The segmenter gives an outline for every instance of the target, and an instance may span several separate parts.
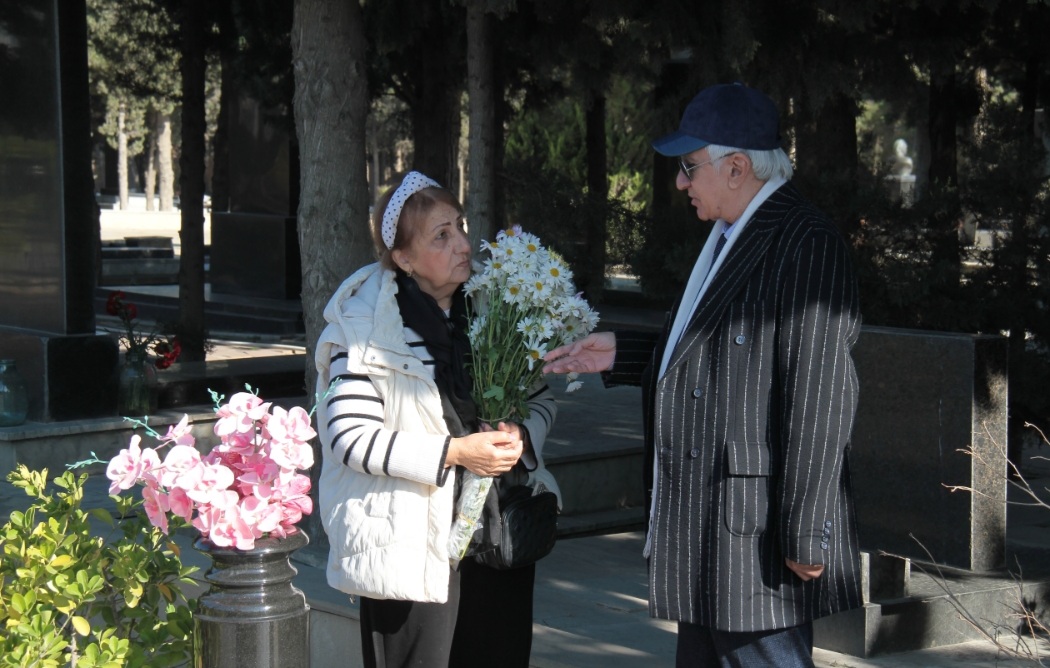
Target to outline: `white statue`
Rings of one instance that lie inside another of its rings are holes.
[[[895,176],[907,176],[911,175],[913,168],[913,160],[907,154],[908,144],[903,138],[897,138],[894,143],[894,150],[895,154],[891,168],[891,173]]]
[[[902,138],[894,140],[894,157],[890,169],[891,173],[884,177],[889,187],[890,195],[895,201],[899,201],[906,207],[910,206],[914,200],[916,176],[912,174],[914,165],[912,158],[907,155],[908,146],[906,141]]]

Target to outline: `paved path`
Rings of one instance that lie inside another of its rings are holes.
[[[675,627],[672,623],[650,619],[648,615],[645,564],[640,556],[643,537],[640,531],[560,540],[551,555],[538,565],[535,607],[534,647],[531,664],[534,668],[670,668],[674,667]],[[942,667],[1008,668],[1039,665],[1031,661],[1007,658],[988,642],[969,642],[947,647],[863,659],[816,648],[814,657],[817,668]],[[100,475],[91,477],[85,497],[85,507],[112,507],[105,493],[108,482]],[[24,495],[5,481],[0,484],[0,517],[6,519],[11,509],[24,507]],[[322,570],[297,562],[300,576],[296,583],[305,590],[324,582]],[[1042,657],[1050,657],[1050,646],[1046,642],[1028,643]],[[188,548],[190,541],[185,539],[185,554],[192,559],[199,557]],[[1017,643],[1016,639],[1006,638],[1003,643]],[[329,590],[327,596],[338,598]],[[359,665],[352,661],[347,666]]]
[[[648,617],[646,566],[640,555],[643,537],[638,531],[608,535],[563,539],[538,567],[535,610],[535,641],[531,666],[538,668],[670,668],[674,665],[675,625]],[[1002,656],[991,643],[969,642],[953,646],[864,659],[819,649],[815,651],[815,664],[820,668],[915,667],[970,666],[991,668],[1038,665]],[[581,428],[572,414],[573,410],[631,415],[633,399],[628,390],[605,391],[595,377],[588,377],[578,396],[564,409],[562,427],[574,424],[573,436],[555,430],[568,443],[585,441],[589,430]],[[1048,537],[1045,528],[1050,516],[1033,511],[1024,516],[1024,524],[1018,528],[1027,543],[1047,545]],[[322,570],[300,563],[300,576],[314,592],[338,601],[339,596],[324,586]],[[0,484],[0,518],[6,518],[12,508],[23,507],[25,496],[5,481]],[[85,507],[109,507],[104,476],[92,476],[85,502]],[[1050,647],[1045,642],[1034,645],[1042,656],[1050,656]]]

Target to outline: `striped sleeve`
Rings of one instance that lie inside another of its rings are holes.
[[[446,435],[405,432],[384,428],[384,402],[368,376],[350,373],[347,368],[347,353],[345,348],[334,348],[330,367],[332,382],[327,398],[327,424],[318,426],[327,430],[331,458],[360,473],[404,478],[431,485],[443,486],[448,474],[445,463],[450,437]]]
[[[781,394],[786,397],[783,416],[784,466],[779,482],[781,543],[786,557],[803,564],[826,564],[830,540],[830,528],[840,521],[835,515],[843,464],[856,407],[858,387],[850,351],[859,334],[860,322],[856,284],[845,245],[833,233],[808,233],[798,244],[799,252],[789,267],[790,275],[784,283],[784,332],[780,337],[778,356],[782,381]]]

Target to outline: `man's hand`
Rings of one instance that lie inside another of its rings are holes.
[[[562,374],[571,372],[586,373],[595,373],[611,369],[615,358],[616,346],[615,334],[611,332],[600,332],[591,334],[576,342],[553,349],[544,356],[545,363],[543,373],[553,373]]]
[[[808,581],[820,577],[824,569],[824,565],[808,565],[800,564],[789,559],[785,559],[786,564],[789,569],[795,573],[798,577],[804,581]]]

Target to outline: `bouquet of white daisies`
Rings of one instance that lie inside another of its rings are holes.
[[[472,375],[474,382],[474,398],[479,408],[479,419],[495,426],[499,421],[520,420],[528,416],[527,400],[530,390],[542,377],[543,356],[550,350],[583,337],[595,328],[599,317],[575,290],[571,272],[564,261],[542,246],[537,237],[516,227],[498,233],[495,241],[482,243],[482,250],[488,253],[482,268],[465,285],[470,315],[469,337],[472,350]],[[567,392],[578,388],[577,374],[569,374]]]
[[[530,416],[527,401],[531,390],[542,378],[543,357],[549,350],[584,337],[596,327],[598,316],[575,290],[571,272],[563,260],[542,246],[536,236],[515,227],[498,233],[495,241],[482,243],[482,251],[487,254],[482,267],[465,285],[470,321],[468,332],[472,354],[473,397],[478,407],[480,420],[494,426],[503,421],[520,421]],[[476,476],[468,471],[465,475],[449,546],[452,560],[455,564],[464,555],[476,527],[493,478]],[[578,374],[568,374],[567,392],[579,388]]]

